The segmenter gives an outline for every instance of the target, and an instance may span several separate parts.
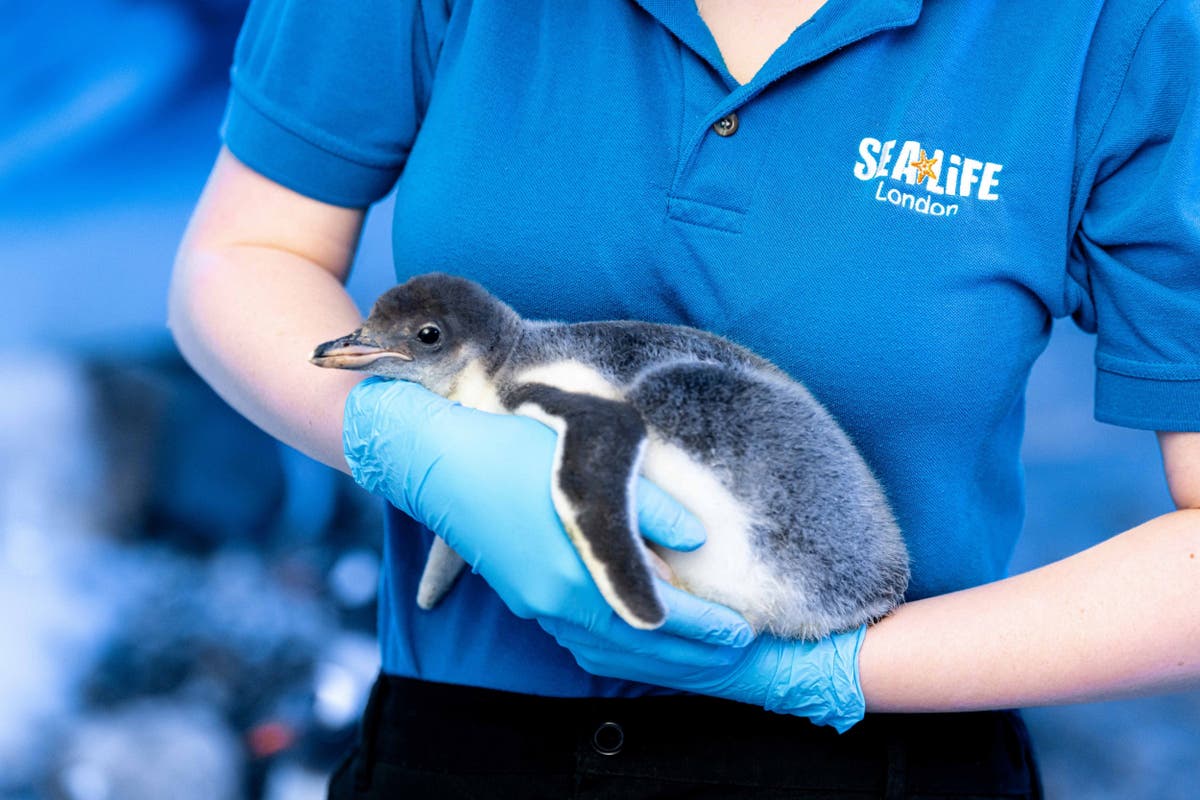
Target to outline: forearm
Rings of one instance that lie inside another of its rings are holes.
[[[314,345],[347,333],[361,323],[360,313],[334,274],[299,255],[264,246],[231,245],[211,248],[183,249],[176,264],[170,292],[169,323],[179,348],[188,362],[229,404],[268,433],[327,465],[347,472],[341,441],[343,409],[348,390],[362,378],[351,372],[318,369],[307,361]]]
[[[1200,509],[1166,514],[1069,558],[1014,577],[972,589],[907,604],[869,630],[860,655],[860,678],[870,712],[947,711],[1029,706],[1120,697],[1198,684],[1200,673]]]

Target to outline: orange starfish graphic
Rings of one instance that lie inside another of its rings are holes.
[[[939,178],[933,168],[939,159],[927,157],[926,152],[923,148],[920,152],[920,159],[911,161],[910,166],[914,167],[917,171],[917,183],[919,184],[928,177],[931,181],[935,181]]]

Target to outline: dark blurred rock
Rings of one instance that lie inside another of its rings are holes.
[[[108,474],[106,485],[111,495],[109,529],[121,539],[148,537],[170,540],[174,546],[203,554],[231,542],[262,541],[270,535],[286,491],[278,444],[230,408],[172,352],[139,360],[99,357],[88,360],[88,371],[95,396],[98,441]]]
[[[205,561],[182,558],[154,563],[158,580],[138,599],[106,645],[101,658],[86,683],[86,696],[91,704],[110,707],[144,696],[184,693],[217,709],[238,729],[243,731],[270,714],[281,695],[311,693],[312,670],[322,644],[336,632],[334,615],[315,597],[298,595],[279,586],[261,556],[250,551],[222,552]]]

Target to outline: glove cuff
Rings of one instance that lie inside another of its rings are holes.
[[[387,476],[387,472],[373,455],[372,449],[376,438],[378,423],[374,413],[377,402],[378,385],[385,383],[383,378],[371,377],[352,388],[347,397],[343,412],[343,453],[355,482],[372,494],[379,493],[381,485]]]
[[[429,430],[437,413],[454,404],[416,384],[405,381],[371,377],[352,388],[347,397],[343,414],[343,451],[353,479],[370,493],[381,496],[407,515],[428,525],[419,506],[421,491],[438,456],[421,446],[422,438],[414,435],[415,430]]]
[[[808,717],[814,724],[830,726],[843,733],[862,719],[865,713],[865,700],[859,681],[858,658],[867,627],[863,626],[855,630],[836,634],[815,642],[802,641],[788,642],[782,649],[775,677],[768,691],[765,707],[770,711]]]

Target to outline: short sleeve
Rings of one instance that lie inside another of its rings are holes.
[[[1132,54],[1088,163],[1089,194],[1073,241],[1070,271],[1087,294],[1075,316],[1082,328],[1097,332],[1095,417],[1102,422],[1154,430],[1200,430],[1200,85],[1200,3],[1195,0],[1165,0],[1149,19]]]
[[[447,0],[253,0],[235,48],[231,77],[232,86],[222,126],[222,139],[235,156],[256,171],[296,191],[325,202],[348,207],[364,207],[385,195],[395,182],[411,148],[424,111],[448,15]]]

